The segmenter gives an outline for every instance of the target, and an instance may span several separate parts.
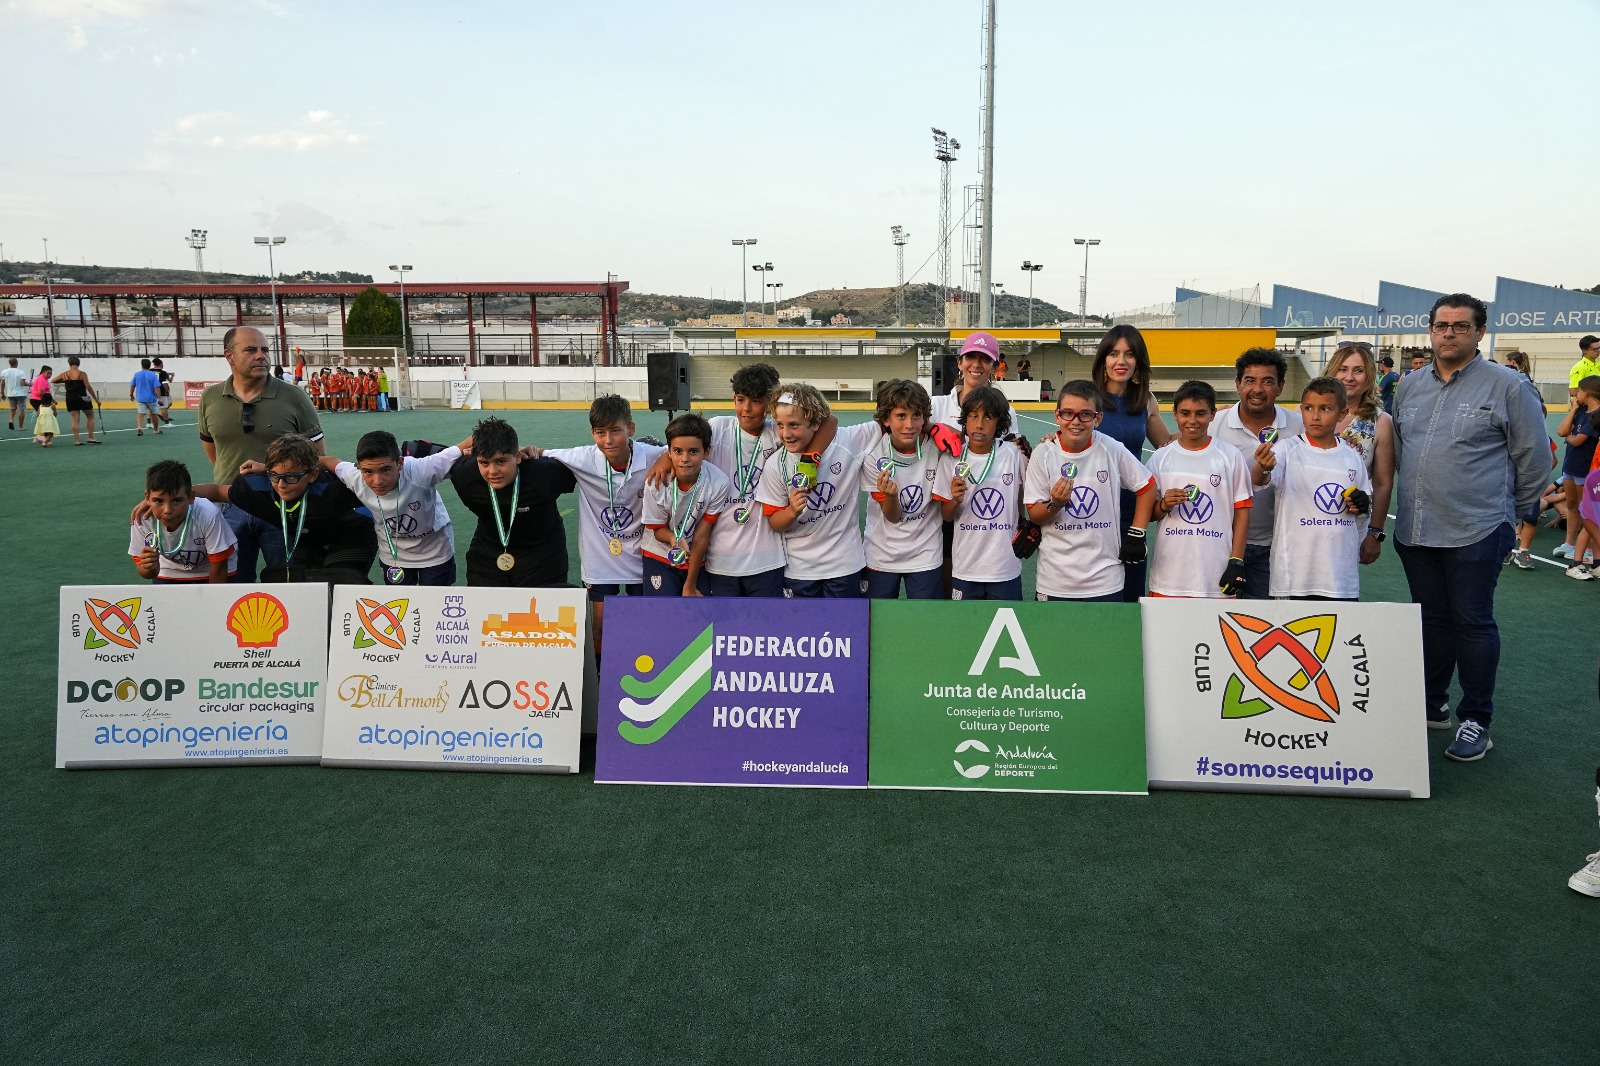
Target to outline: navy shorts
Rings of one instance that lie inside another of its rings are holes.
[[[1020,601],[1022,597],[1022,584],[1020,575],[1016,578],[998,582],[971,581],[952,577],[952,599],[964,601],[985,600],[1003,600]]]
[[[593,584],[585,583],[584,587],[587,591],[591,600],[596,603],[602,602],[609,596],[627,595],[632,596],[639,596],[643,594],[643,583],[621,585],[615,584]]]
[[[740,576],[719,575],[702,570],[700,588],[704,595],[716,597],[782,597],[784,593],[783,567],[779,567],[765,572]]]
[[[865,591],[864,570],[830,579],[810,580],[800,580],[784,577],[784,596],[788,598],[863,598]]]

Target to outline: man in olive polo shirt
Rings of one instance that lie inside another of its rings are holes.
[[[1587,335],[1580,339],[1580,359],[1573,367],[1569,376],[1569,398],[1575,400],[1579,381],[1591,376],[1600,376],[1600,338],[1593,335]]]
[[[320,454],[324,453],[323,432],[315,409],[303,390],[269,375],[270,350],[261,331],[250,327],[235,327],[224,334],[224,355],[232,372],[229,379],[206,388],[200,401],[198,427],[206,457],[213,463],[215,484],[231,484],[244,460],[265,461],[267,445],[279,437],[292,433],[307,437]],[[269,567],[284,567],[283,531],[234,507],[223,504],[223,512],[238,541],[235,582],[254,582],[258,553]]]

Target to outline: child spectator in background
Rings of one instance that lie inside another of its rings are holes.
[[[1582,521],[1577,512],[1577,505],[1582,494],[1582,484],[1593,464],[1596,448],[1596,438],[1600,431],[1594,424],[1596,411],[1600,409],[1600,377],[1590,376],[1580,380],[1568,411],[1557,429],[1557,434],[1565,440],[1567,446],[1563,457],[1562,472],[1568,508],[1568,518],[1565,542],[1551,553],[1556,557],[1572,560],[1577,564],[1567,569],[1568,576],[1581,580],[1592,580],[1593,542],[1583,535]]]
[[[49,447],[59,428],[55,412],[53,395],[47,391],[40,396],[36,402],[36,418],[33,441],[43,447]]]
[[[1303,392],[1300,407],[1305,432],[1288,439],[1260,445],[1255,452],[1253,478],[1256,485],[1273,484],[1277,497],[1271,575],[1271,594],[1273,598],[1359,600],[1359,551],[1367,527],[1356,519],[1369,513],[1371,483],[1360,453],[1336,435],[1337,423],[1348,402],[1343,384],[1330,376],[1311,379]]]

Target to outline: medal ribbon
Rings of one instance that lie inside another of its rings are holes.
[[[917,437],[915,460],[903,460],[899,458],[900,453],[893,446],[889,435],[885,434],[883,446],[885,456],[889,458],[899,466],[904,467],[921,462],[923,454],[922,436]]]
[[[509,533],[514,522],[520,493],[520,473],[514,478],[510,506],[509,518],[502,524],[496,491],[491,487],[490,498],[491,510],[494,516],[498,536],[503,551],[507,549],[509,540]]]
[[[601,456],[605,461],[605,470],[608,494],[608,512],[611,516],[607,523],[606,530],[613,539],[618,538],[622,530],[616,519],[615,498],[615,487],[613,483],[614,470],[608,458]],[[633,446],[630,440],[628,455],[622,472],[625,484],[628,470],[631,465],[633,454]]]
[[[759,437],[752,446],[752,454],[747,465],[744,460],[742,450],[743,439],[745,434],[742,428],[735,426],[735,440],[734,440],[736,452],[735,485],[741,501],[748,497],[754,488],[753,481],[754,471],[760,456],[760,442]]]
[[[291,508],[286,508],[281,498],[277,502],[282,526],[286,552],[285,557],[286,568],[293,557],[297,546],[302,534],[307,510],[305,497],[303,497]],[[294,536],[292,540],[289,535],[287,512],[298,509],[299,513]]]
[[[402,566],[393,536],[381,502],[381,497],[377,497],[380,521],[393,561],[391,566],[397,568]],[[397,505],[396,518],[398,519],[400,511]]]
[[[698,479],[687,497],[687,503],[680,519],[677,512],[681,492],[676,477],[671,484],[672,494],[672,517],[676,539],[683,540],[691,524],[690,520],[694,509],[694,503],[700,491],[701,483]]]
[[[190,520],[194,511],[192,507],[186,512],[177,545],[169,553],[164,547],[164,532],[162,523],[152,518],[152,532],[158,537],[156,546],[159,555],[175,562],[185,546]]]

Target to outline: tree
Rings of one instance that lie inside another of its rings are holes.
[[[383,293],[375,287],[369,287],[355,297],[349,308],[344,331],[344,343],[346,347],[400,347],[402,340],[402,313],[399,301]]]

